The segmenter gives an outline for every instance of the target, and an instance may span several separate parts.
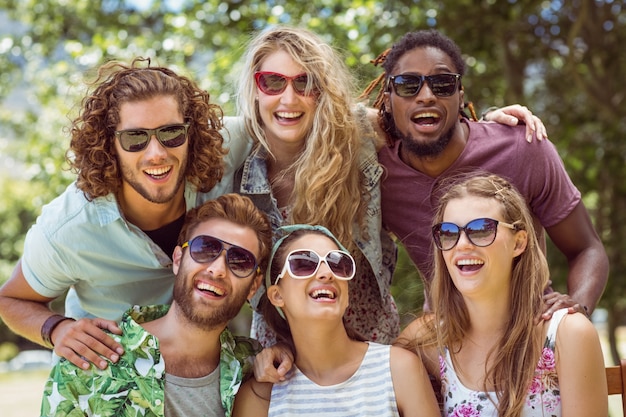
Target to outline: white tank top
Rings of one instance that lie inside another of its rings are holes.
[[[321,386],[311,381],[300,371],[294,367],[294,375],[286,381],[274,385],[272,389],[269,410],[269,417],[289,416],[308,417],[317,417],[321,415],[331,415],[335,417],[362,417],[369,416],[374,417],[399,416],[391,377],[390,362],[390,346],[369,342],[369,347],[358,370],[347,380],[338,384],[329,386]]]

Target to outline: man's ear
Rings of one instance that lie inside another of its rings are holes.
[[[464,91],[462,88],[459,92],[460,110],[461,112],[464,111],[465,107],[464,95]]]
[[[526,230],[520,230],[516,232],[515,238],[514,257],[516,257],[520,255],[526,250],[528,243],[528,235]]]
[[[172,256],[173,260],[173,267],[172,265],[174,276],[178,273],[182,259],[183,252],[181,247],[180,246],[176,246],[175,248]]]
[[[283,307],[284,303],[281,292],[280,291],[280,287],[277,285],[271,285],[267,290],[267,296],[272,305],[279,307]]]
[[[390,93],[391,92],[387,91],[383,93],[383,108],[386,113],[390,113],[392,112],[391,107],[391,98]]]
[[[261,273],[259,269],[259,273],[255,273],[255,276],[251,285],[250,288],[247,298],[249,300],[251,300],[253,296],[254,296],[258,289],[262,284],[263,280],[263,276],[262,271]]]

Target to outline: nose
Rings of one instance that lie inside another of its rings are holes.
[[[206,268],[207,272],[214,276],[218,277],[222,277],[226,276],[227,265],[226,250],[227,249],[223,248],[220,254],[213,261],[208,263]]]
[[[322,280],[332,280],[334,279],[334,275],[324,259],[322,260],[319,265],[318,270],[316,274],[316,278]]]
[[[436,96],[432,93],[430,86],[426,80],[424,80],[424,81],[421,88],[416,96],[416,100],[419,102],[432,102],[436,100]]]
[[[298,95],[294,89],[292,83],[293,82],[289,82],[281,95],[281,103],[292,103],[297,101],[297,97]]]
[[[164,159],[167,155],[167,150],[160,142],[156,137],[156,135],[152,135],[148,143],[144,152],[149,159]]]
[[[473,246],[473,244],[469,239],[467,236],[467,232],[466,231],[462,229],[460,233],[459,239],[457,243],[458,248],[459,247],[466,246]]]

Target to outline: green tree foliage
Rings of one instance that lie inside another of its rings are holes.
[[[493,105],[524,103],[543,119],[575,183],[579,186],[611,259],[611,277],[601,305],[609,311],[611,334],[626,310],[626,261],[619,256],[626,233],[626,190],[623,137],[626,132],[625,80],[626,0],[392,0],[384,2],[357,0],[347,3],[337,0],[274,0],[262,2],[248,0],[152,1],[147,8],[136,9],[129,0],[5,0],[0,10],[0,99],[0,147],[2,154],[10,155],[17,168],[2,173],[0,200],[0,217],[4,226],[0,231],[0,281],[4,280],[21,252],[23,236],[44,203],[60,192],[73,176],[63,169],[68,137],[65,128],[84,92],[84,81],[92,76],[92,69],[106,60],[146,56],[195,78],[229,114],[235,114],[233,82],[238,72],[239,59],[251,34],[271,24],[301,25],[316,31],[342,53],[363,89],[381,71],[368,63],[407,31],[435,27],[456,40],[464,52],[469,71],[464,80],[466,95],[480,110]],[[422,302],[420,280],[403,252],[393,289],[402,312],[417,312]],[[566,264],[553,248],[548,249],[555,286],[565,292]],[[26,104],[16,107],[13,100],[18,96]],[[614,357],[619,355],[613,343]]]

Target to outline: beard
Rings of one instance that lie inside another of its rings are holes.
[[[401,140],[403,149],[419,158],[428,157],[435,157],[440,155],[445,149],[451,141],[457,125],[454,125],[434,142],[430,143],[421,143],[413,137],[408,134],[401,133],[394,124],[392,132],[393,137],[399,140]]]
[[[175,184],[171,191],[157,191],[153,188],[150,188],[144,184],[138,179],[138,175],[143,175],[141,172],[131,167],[120,162],[120,167],[122,174],[123,181],[127,183],[140,195],[149,202],[159,204],[164,204],[172,201],[181,187],[184,183],[185,177],[182,172],[178,172],[178,176],[175,180]],[[181,162],[180,167],[186,167],[187,163],[187,157],[185,156]]]
[[[211,305],[210,301],[193,299],[193,279],[187,275],[181,275],[180,270],[174,285],[173,298],[183,316],[189,324],[193,325],[203,330],[211,330],[223,327],[238,314],[247,299],[253,280],[250,280],[250,285],[235,293],[229,294],[227,300],[218,307]]]

